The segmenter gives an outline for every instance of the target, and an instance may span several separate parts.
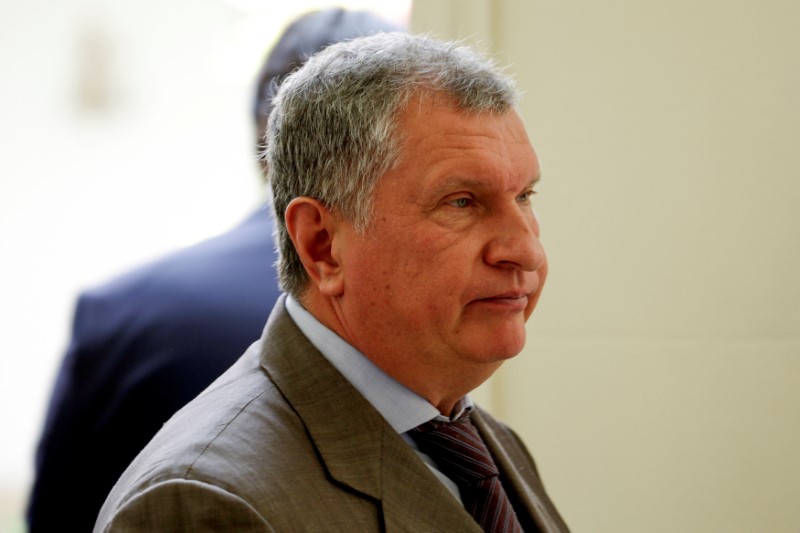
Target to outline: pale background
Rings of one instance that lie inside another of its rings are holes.
[[[552,497],[575,532],[800,532],[800,256],[800,171],[795,159],[800,132],[800,5],[793,0],[735,1],[574,0],[428,0],[415,3],[412,27],[475,42],[507,64],[525,91],[521,107],[545,175],[536,202],[551,263],[551,276],[530,327],[529,347],[476,395],[518,430],[531,447]],[[31,474],[32,455],[54,374],[66,340],[76,292],[140,262],[229,228],[250,210],[261,196],[250,145],[250,84],[264,52],[290,16],[324,2],[237,0],[0,0],[0,215],[2,355],[0,369],[0,531],[22,531],[20,517]],[[387,15],[402,17],[408,2],[363,1],[339,3],[387,10]]]

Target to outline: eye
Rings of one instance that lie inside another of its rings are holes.
[[[517,197],[517,200],[521,203],[529,203],[534,195],[536,194],[536,191],[532,189],[528,189]]]
[[[459,208],[463,208],[468,207],[473,204],[473,199],[469,197],[459,197],[451,200],[447,201],[447,204]]]

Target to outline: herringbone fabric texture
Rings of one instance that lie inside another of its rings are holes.
[[[415,441],[421,451],[428,455],[435,461],[441,472],[458,484],[464,506],[486,533],[522,533],[522,529],[500,481],[498,469],[477,430],[468,417],[466,416],[452,423],[431,421],[410,431],[410,435]]]

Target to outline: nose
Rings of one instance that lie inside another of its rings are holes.
[[[546,261],[546,255],[540,240],[538,220],[532,210],[515,206],[486,221],[492,226],[488,229],[490,237],[485,250],[485,260],[489,265],[505,268],[518,269],[524,271],[538,271]]]

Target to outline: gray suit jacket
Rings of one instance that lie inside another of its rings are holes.
[[[278,532],[323,531],[362,532],[481,532],[480,528],[398,434],[346,379],[314,348],[287,314],[282,297],[276,305],[262,335],[227,372],[173,417],[135,459],[109,494],[96,523],[95,532],[192,531]],[[532,459],[516,435],[479,409],[473,417],[500,469],[503,481],[526,531],[569,531],[543,489]]]

